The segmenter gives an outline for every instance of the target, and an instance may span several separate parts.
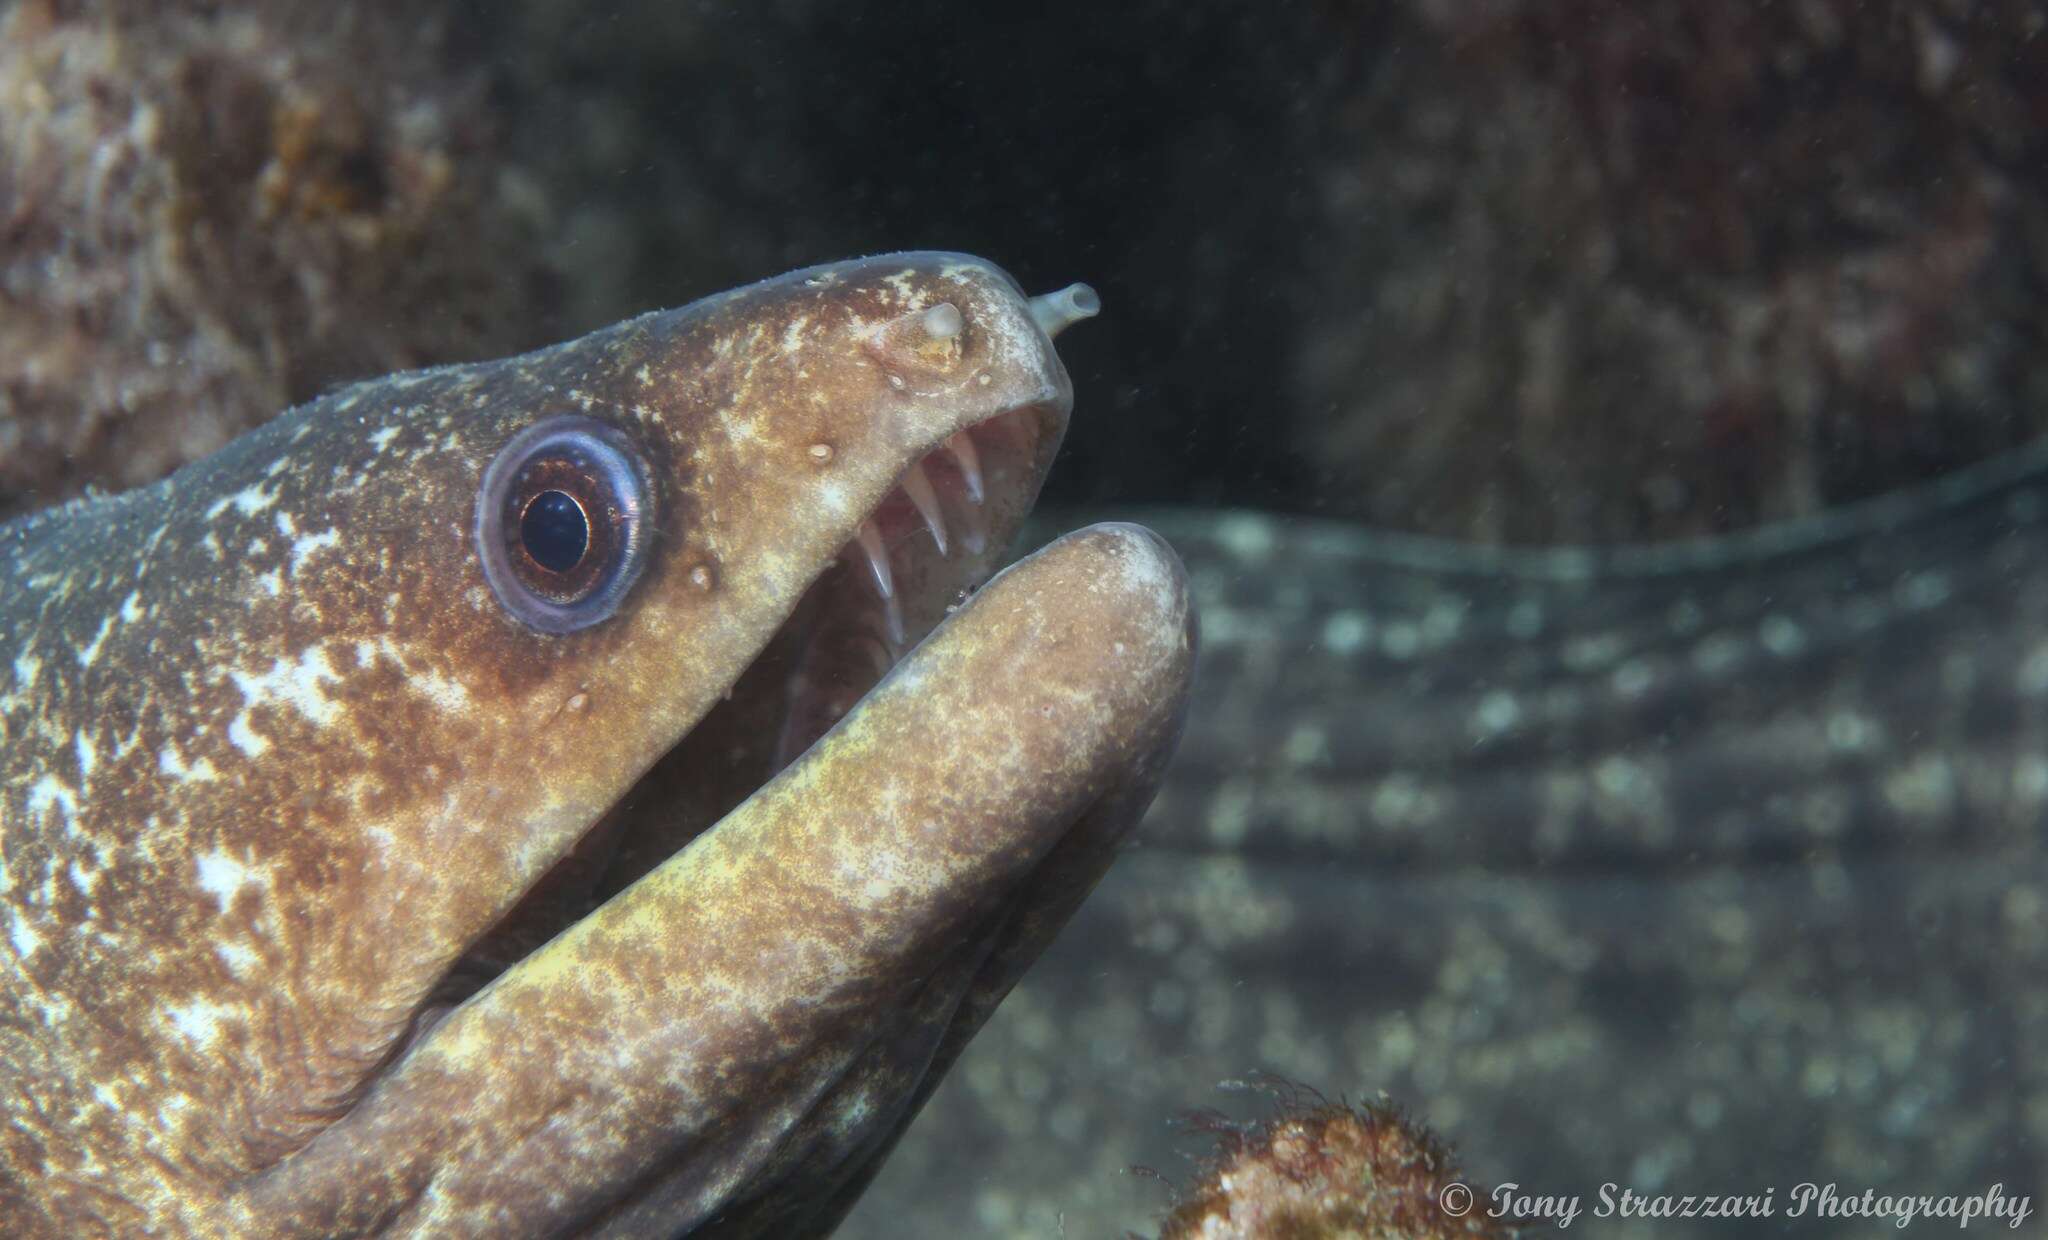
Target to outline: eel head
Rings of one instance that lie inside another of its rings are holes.
[[[1054,458],[1072,399],[1050,335],[1094,308],[1085,288],[1029,299],[998,269],[958,254],[906,254],[809,269],[518,358],[361,383],[291,412],[156,486],[0,528],[0,678],[0,921],[0,1076],[0,1207],[17,1233],[147,1230],[204,1234],[818,1234],[842,1216],[961,1047],[1093,884],[1149,799],[1179,731],[1194,638],[1181,566],[1157,536],[1128,525],[1081,530],[989,579]]]

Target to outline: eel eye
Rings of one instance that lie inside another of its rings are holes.
[[[624,433],[591,417],[559,416],[534,424],[512,438],[486,468],[476,503],[476,543],[487,581],[503,606],[522,623],[545,633],[567,633],[599,623],[613,615],[645,564],[645,515],[652,495],[645,462]]]

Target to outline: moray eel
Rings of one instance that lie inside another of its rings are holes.
[[[972,1033],[1094,883],[1151,797],[1180,728],[1194,641],[1182,569],[1164,541],[1134,525],[1075,532],[982,584],[1034,499],[1070,414],[1071,386],[1049,337],[1096,308],[1085,286],[1031,299],[988,263],[954,254],[904,254],[801,271],[518,358],[365,382],[291,411],[154,486],[41,513],[0,529],[0,1229],[38,1235],[806,1235],[831,1230]]]

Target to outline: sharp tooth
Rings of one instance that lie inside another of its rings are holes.
[[[945,441],[944,446],[956,463],[962,475],[969,500],[975,505],[980,505],[984,498],[984,489],[978,453],[970,431],[962,430],[952,435]]]
[[[886,601],[894,598],[893,578],[887,555],[882,543],[880,532],[872,520],[862,522],[857,533],[856,540],[865,556],[879,597]]]
[[[883,603],[888,640],[894,646],[900,646],[904,639],[904,625],[899,601],[895,591],[887,554],[883,546],[880,532],[871,520],[862,523],[857,535],[857,540],[867,559],[877,591]]]
[[[969,506],[961,510],[959,515],[961,543],[969,555],[979,555],[985,550],[987,540],[985,511],[978,506]]]
[[[884,609],[888,649],[892,651],[902,648],[905,640],[905,627],[899,600],[894,594],[884,600]]]
[[[920,461],[911,466],[901,485],[932,534],[940,555],[946,557],[949,547],[947,533],[937,497]]]

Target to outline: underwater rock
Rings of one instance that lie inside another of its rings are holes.
[[[1493,1217],[1492,1193],[1464,1182],[1449,1147],[1385,1101],[1358,1106],[1328,1102],[1297,1086],[1270,1085],[1280,1103],[1274,1116],[1242,1125],[1210,1112],[1191,1118],[1192,1128],[1215,1134],[1218,1150],[1197,1180],[1186,1188],[1160,1228],[1159,1240],[1449,1240],[1454,1237],[1502,1238],[1512,1235],[1514,1228]]]
[[[478,71],[457,65],[448,10],[297,3],[64,5],[28,0],[0,18],[0,518],[40,506],[93,485],[119,489],[153,479],[338,380],[441,361],[506,353],[540,340],[552,295],[535,245],[537,194],[504,156]]]
[[[1372,28],[1347,98],[1334,107],[1335,154],[1322,172],[1316,245],[1327,255],[1303,346],[1293,356],[1288,436],[1326,476],[1327,513],[1438,535],[1527,544],[1693,536],[1801,514],[1910,482],[2025,441],[2043,430],[2048,373],[2033,320],[2048,259],[2048,148],[2038,119],[2048,107],[2048,50],[2037,5],[2015,3],[1963,6],[1923,0],[1710,6],[1667,0],[1566,6],[1438,0],[1383,10],[1341,8],[1338,21]]]

